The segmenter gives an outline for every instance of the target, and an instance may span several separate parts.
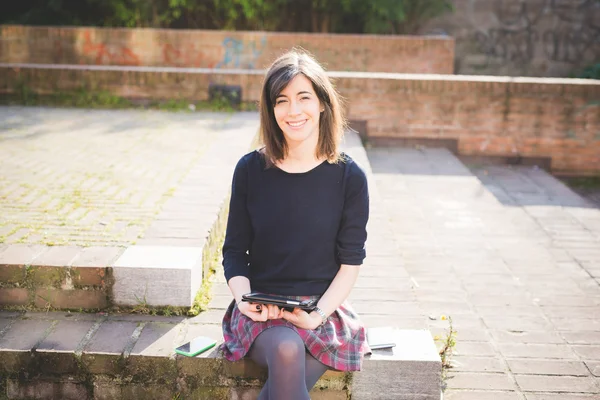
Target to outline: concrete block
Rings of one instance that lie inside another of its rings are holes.
[[[362,371],[353,375],[351,388],[352,398],[356,400],[388,399],[407,400],[417,399],[428,400],[439,400],[441,391],[441,361],[430,333],[426,330],[395,330],[396,345],[393,349],[376,350],[369,356],[365,357]]]
[[[29,294],[27,288],[0,288],[0,305],[10,305],[8,306],[27,305],[29,302]]]
[[[114,280],[113,291],[113,302],[117,305],[134,306],[142,304],[153,306],[179,306],[190,307],[202,281],[202,247],[146,246],[131,246],[119,258],[112,267],[112,272]]]
[[[86,386],[82,383],[54,381],[34,380],[27,380],[8,379],[7,384],[7,394],[9,399],[22,399],[26,398],[43,399],[85,400],[90,398],[88,394]]]

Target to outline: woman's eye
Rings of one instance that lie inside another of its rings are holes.
[[[308,100],[311,98],[307,96],[304,97],[302,97],[301,100]]]
[[[285,102],[287,100],[277,100],[276,103],[276,105],[278,105]]]

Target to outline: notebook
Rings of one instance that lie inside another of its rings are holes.
[[[371,350],[392,348],[396,346],[394,332],[394,328],[390,327],[376,327],[374,328],[368,328],[367,333],[367,341]]]

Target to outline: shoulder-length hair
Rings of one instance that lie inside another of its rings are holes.
[[[283,133],[276,120],[274,112],[274,106],[277,97],[294,78],[300,74],[309,79],[324,111],[320,114],[319,125],[319,137],[315,156],[319,159],[326,158],[329,163],[336,163],[341,160],[339,146],[346,127],[346,122],[341,107],[341,99],[322,67],[311,55],[303,51],[293,50],[282,55],[272,64],[268,70],[263,84],[259,108],[260,112],[260,139],[264,147],[263,151],[268,168],[276,162],[282,160],[287,156],[288,148]]]

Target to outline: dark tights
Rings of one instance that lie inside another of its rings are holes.
[[[328,367],[317,360],[308,353],[300,336],[292,329],[280,326],[267,329],[258,335],[251,348],[249,354],[250,358],[260,365],[268,368],[268,378],[257,400],[305,400],[310,398],[308,393]]]

